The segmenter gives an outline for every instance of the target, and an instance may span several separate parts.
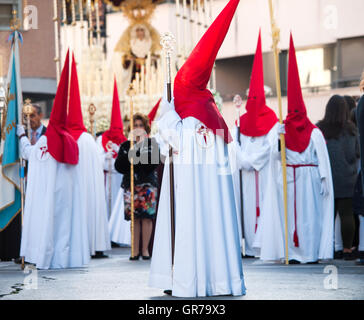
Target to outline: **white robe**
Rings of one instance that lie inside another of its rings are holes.
[[[99,136],[96,141],[98,146],[99,154],[102,160],[104,173],[104,177],[105,195],[108,215],[108,219],[110,219],[111,213],[117,199],[121,186],[122,178],[122,174],[118,173],[115,169],[115,160],[117,159],[112,159],[110,164],[108,159],[106,159],[106,153],[102,145],[102,136]],[[109,169],[111,165],[111,209],[109,204],[110,184],[110,180]]]
[[[312,131],[309,146],[301,153],[296,152],[286,149],[287,164],[295,165],[312,164],[317,166],[296,167],[296,181],[294,185],[294,168],[287,166],[287,172],[288,216],[288,258],[297,260],[303,263],[312,262],[319,260],[333,258],[334,232],[334,208],[333,187],[330,163],[325,140],[320,130],[316,128]],[[272,203],[268,203],[269,208],[273,211],[280,211],[281,235],[276,235],[282,241],[280,255],[283,260],[286,251],[282,248],[285,244],[285,231],[282,178],[282,171],[279,159],[278,161],[276,181],[274,190],[277,192],[277,201]],[[295,229],[294,206],[295,202],[294,189],[296,183],[296,201],[297,223],[297,231],[299,242],[299,247],[295,247],[293,239]],[[322,177],[326,179],[328,188],[328,195],[324,196],[320,194]]]
[[[35,264],[38,269],[82,267],[85,261],[75,260],[72,252],[80,246],[77,239],[72,239],[71,234],[72,227],[80,227],[79,223],[75,223],[72,210],[74,195],[72,191],[73,187],[73,180],[77,168],[73,165],[59,163],[47,152],[43,152],[47,147],[47,137],[43,135],[33,147],[26,138],[21,139],[21,152],[23,157],[28,160],[28,172],[22,237],[20,255],[24,257],[26,261]]]
[[[245,295],[245,289],[240,249],[238,225],[231,172],[228,156],[227,146],[221,137],[216,137],[216,143],[209,148],[201,147],[206,145],[203,136],[196,133],[196,127],[201,125],[200,121],[191,117],[182,120],[175,111],[171,110],[161,117],[158,124],[161,136],[173,144],[178,153],[174,155],[175,201],[175,243],[174,266],[172,275],[169,185],[169,171],[168,156],[165,164],[157,219],[153,253],[150,272],[149,285],[153,287],[172,290],[172,295],[178,297],[189,297],[223,295]],[[166,136],[168,130],[176,130],[178,142],[171,140]],[[215,139],[214,135],[210,133],[209,138]]]
[[[271,158],[271,148],[276,145],[275,141],[278,137],[277,129],[278,125],[276,123],[266,135],[258,137],[251,137],[240,134],[240,145],[238,149],[242,157],[248,161],[253,170],[248,170],[242,169],[239,165],[239,161],[237,160],[238,167],[233,176],[236,204],[237,206],[238,218],[241,224],[241,209],[239,169],[241,169],[242,178],[243,198],[244,235],[245,239],[245,251],[246,255],[255,256],[259,256],[259,249],[260,245],[258,239],[256,239],[256,233],[260,225],[260,221],[264,214],[270,214],[263,211],[265,198],[270,196],[269,190],[266,190],[266,182],[270,173],[269,169]],[[257,217],[257,208],[259,208],[259,217]],[[255,194],[258,189],[258,200]],[[237,136],[237,127],[235,131],[235,136]],[[241,226],[239,230],[241,233]],[[256,183],[258,180],[258,186]]]
[[[126,221],[124,218],[124,189],[120,188],[113,208],[109,222],[109,229],[111,240],[112,241],[120,245],[124,245],[129,246],[131,245],[131,238],[130,221]]]
[[[76,174],[74,177],[75,184],[74,189],[75,198],[74,205],[74,215],[82,213],[83,220],[83,225],[87,228],[86,232],[88,244],[88,255],[94,255],[96,251],[105,251],[111,249],[110,239],[108,227],[108,222],[105,197],[103,166],[99,155],[97,146],[93,137],[89,133],[83,132],[78,140],[79,152],[79,162],[76,168]]]

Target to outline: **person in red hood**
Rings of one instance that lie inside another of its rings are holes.
[[[73,222],[74,228],[78,232],[72,232],[72,236],[79,244],[76,251],[71,249],[73,259],[82,261],[87,265],[90,255],[97,258],[108,257],[102,253],[111,249],[105,195],[103,165],[98,153],[98,149],[95,141],[91,134],[88,133],[84,125],[81,107],[81,102],[75,57],[73,54],[72,59],[71,73],[68,115],[67,120],[67,128],[73,137],[77,142],[79,149],[79,162],[76,166],[76,173],[73,178],[74,182],[74,187],[73,191],[76,196],[73,204],[74,216]]]
[[[333,186],[330,161],[325,139],[321,131],[309,120],[302,94],[293,39],[291,34],[290,41],[288,71],[288,88],[287,92],[288,114],[284,122],[285,128],[287,171],[288,217],[288,257],[291,264],[300,263],[316,263],[320,260],[332,259],[334,250],[333,245],[334,241],[334,203]],[[278,208],[268,203],[270,210],[277,210],[281,213],[282,229],[284,231],[284,214],[281,164],[274,184],[271,188],[272,193],[276,190],[278,198]]]
[[[248,99],[246,105],[246,113],[240,117],[240,132],[236,129],[236,136],[240,133],[240,145],[237,145],[237,169],[234,179],[239,222],[242,218],[241,212],[240,185],[239,170],[241,170],[242,178],[243,209],[245,249],[245,257],[260,256],[260,240],[257,235],[261,234],[261,220],[265,214],[262,210],[265,197],[269,197],[269,191],[266,190],[266,182],[270,173],[269,169],[272,161],[272,148],[276,145],[278,137],[279,125],[277,117],[273,110],[266,105],[264,86],[263,61],[261,39],[260,31],[251,75]],[[274,250],[269,250],[270,254],[269,258],[274,258],[273,254]],[[270,229],[265,232],[272,232]],[[267,214],[271,214],[268,210]]]
[[[110,218],[117,199],[122,199],[120,192],[120,187],[123,176],[116,171],[114,167],[116,158],[121,144],[127,140],[123,131],[124,131],[120,108],[120,103],[117,86],[116,79],[114,79],[114,88],[111,117],[110,128],[97,138],[96,142],[98,146],[99,154],[101,155],[103,163],[105,176],[105,190],[106,196],[108,217]],[[110,191],[110,186],[111,188],[111,194]]]
[[[174,102],[168,103],[165,97],[161,103],[161,116],[158,122],[159,134],[165,143],[173,146],[175,206],[175,238],[173,271],[172,264],[170,218],[170,186],[168,157],[165,164],[157,220],[149,283],[151,287],[166,289],[165,293],[178,297],[200,297],[222,295],[245,295],[245,287],[240,250],[240,243],[231,169],[228,154],[228,145],[232,139],[226,124],[219,111],[210,91],[206,88],[209,80],[216,56],[225,37],[239,2],[238,0],[231,0],[203,36],[183,66],[178,72],[174,82]],[[168,133],[174,133],[174,137],[170,138]],[[161,148],[163,153],[166,148]]]
[[[33,146],[25,135],[24,128],[19,125],[17,131],[20,141],[22,157],[28,160],[28,174],[21,247],[21,254],[27,262],[35,264],[38,269],[82,267],[84,263],[71,259],[71,249],[76,245],[71,236],[73,213],[72,207],[75,196],[72,191],[73,185],[73,179],[79,159],[79,151],[77,143],[66,127],[69,83],[69,53],[67,53],[65,62],[46,133]]]

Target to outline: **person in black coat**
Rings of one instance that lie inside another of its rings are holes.
[[[350,119],[349,108],[344,98],[338,95],[334,95],[330,99],[327,104],[324,118],[317,125],[324,135],[327,145],[330,161],[334,186],[335,208],[335,217],[338,212],[341,222],[341,231],[343,242],[343,255],[345,260],[355,260],[355,255],[353,252],[353,244],[355,229],[355,222],[353,212],[352,201],[358,170],[358,162],[360,155],[357,129],[354,124]]]
[[[149,121],[146,116],[139,114],[134,114],[134,133],[132,133],[136,140],[133,149],[129,149],[131,144],[129,140],[121,144],[115,163],[115,168],[119,173],[123,174],[123,180],[121,186],[124,190],[125,216],[125,220],[131,220],[130,167],[130,159],[133,158],[134,168],[134,216],[135,220],[134,229],[134,241],[137,254],[129,258],[132,260],[138,260],[140,256],[139,249],[140,232],[142,228],[142,257],[146,260],[150,259],[149,249],[148,249],[153,229],[153,221],[156,216],[158,181],[156,170],[160,162],[160,156],[158,142],[153,138],[149,138],[150,128]]]

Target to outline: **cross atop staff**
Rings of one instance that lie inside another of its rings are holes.
[[[31,104],[31,100],[29,98],[25,100],[25,103],[22,110],[23,115],[26,117],[27,124],[27,128],[28,138],[30,141],[30,115],[32,114],[33,110],[33,108]]]

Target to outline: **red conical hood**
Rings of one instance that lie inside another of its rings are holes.
[[[76,141],[78,140],[80,136],[83,132],[88,132],[84,125],[81,107],[81,103],[78,80],[76,64],[74,54],[72,56],[71,78],[70,85],[70,90],[69,107],[67,121],[67,128],[68,130]]]
[[[113,98],[112,113],[111,118],[110,129],[104,132],[102,136],[102,143],[103,147],[106,152],[108,151],[106,147],[107,143],[111,141],[119,146],[122,143],[127,140],[123,132],[123,124],[120,109],[120,105],[117,86],[116,79],[114,79],[114,89]],[[114,157],[117,156],[115,152]]]
[[[259,32],[258,42],[254,59],[250,82],[249,93],[246,108],[246,113],[241,116],[240,121],[240,132],[246,136],[257,137],[266,135],[277,122],[278,120],[273,110],[266,106],[266,102],[264,88],[264,83],[263,62],[261,40],[261,32]]]
[[[291,33],[290,40],[288,74],[288,86],[287,90],[288,112],[285,122],[285,129],[286,133],[285,136],[287,149],[301,153],[308,147],[312,131],[315,127],[308,118],[306,108],[303,100],[298,69],[295,51],[292,34]]]
[[[150,124],[151,125],[155,118],[157,113],[162,99],[160,98],[157,103],[153,108],[148,115],[149,120]]]
[[[79,152],[77,143],[68,131],[66,127],[67,117],[67,107],[69,83],[69,51],[68,51],[57,90],[49,122],[46,133],[47,139],[48,151],[56,161],[69,164],[77,164],[78,160]]]
[[[216,134],[222,135],[226,143],[229,143],[232,139],[227,126],[215,103],[213,96],[210,91],[206,88],[209,81],[217,54],[224,40],[237,7],[240,0],[230,0],[226,6],[203,36],[192,52],[187,60],[177,74],[174,83],[174,89],[175,109],[181,118],[193,117],[199,120]]]

